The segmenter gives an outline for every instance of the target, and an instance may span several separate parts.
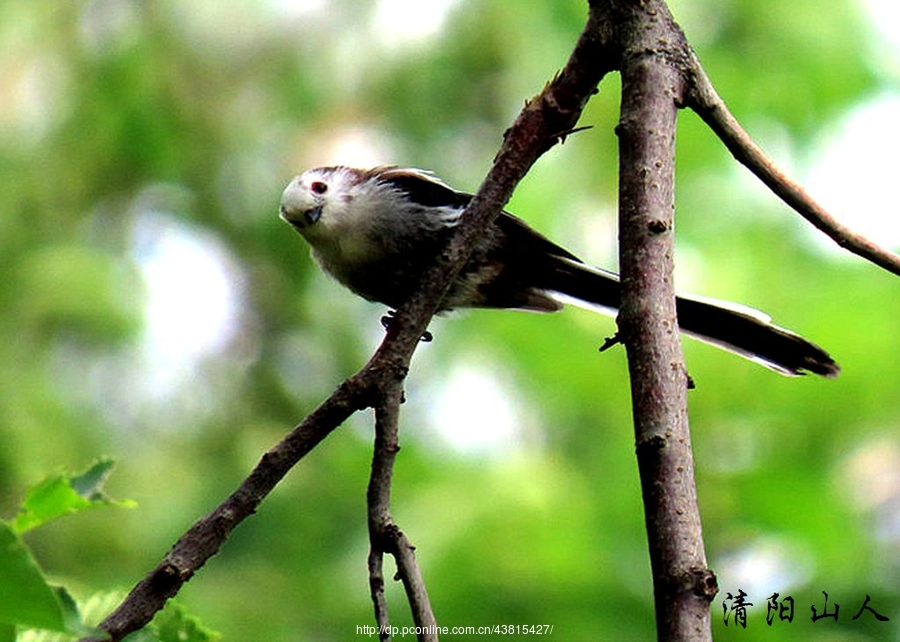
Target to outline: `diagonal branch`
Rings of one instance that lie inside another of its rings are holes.
[[[256,467],[234,492],[215,509],[195,523],[176,543],[171,550],[153,570],[134,587],[122,603],[98,627],[108,637],[86,638],[84,642],[117,641],[146,625],[211,556],[216,554],[235,527],[254,512],[262,501],[293,466],[354,412],[367,406],[371,391],[380,384],[378,371],[370,368],[347,380],[325,401],[275,446],[263,455]]]
[[[397,312],[381,345],[365,367],[341,384],[336,391],[274,447],[264,454],[252,472],[226,500],[196,523],[176,542],[172,549],[144,579],[137,583],[122,603],[99,625],[104,637],[86,638],[82,642],[117,641],[146,625],[165,604],[218,551],[236,527],[254,511],[290,469],[355,411],[379,405],[404,379],[414,351],[449,285],[461,270],[477,238],[508,201],[513,190],[537,158],[573,129],[583,108],[605,74],[615,69],[615,59],[607,45],[609,30],[593,7],[585,28],[564,69],[523,110],[507,132],[491,170],[464,213],[446,250],[424,275],[418,293]],[[411,575],[415,572],[410,559],[412,548],[404,538],[398,545],[398,565],[406,565]]]
[[[785,174],[754,141],[730,112],[725,103],[717,93],[696,56],[692,56],[692,67],[689,74],[689,82],[685,103],[696,112],[721,140],[737,160],[744,165],[789,206],[842,247],[895,274],[900,276],[900,255],[879,246],[838,221],[809,195],[802,186]]]

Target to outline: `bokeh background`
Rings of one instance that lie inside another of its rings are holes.
[[[228,494],[269,447],[364,362],[380,340],[382,307],[356,299],[317,271],[301,238],[276,217],[280,192],[294,174],[315,165],[399,163],[429,168],[460,189],[476,190],[514,114],[563,64],[587,17],[584,0],[411,0],[197,0],[35,0],[0,4],[0,509],[9,518],[29,485],[62,468],[78,470],[107,454],[119,462],[108,487],[114,496],[137,499],[138,509],[104,509],[53,523],[27,536],[45,569],[80,595],[128,588],[148,571],[186,528]],[[834,248],[756,183],[691,113],[678,122],[678,289],[756,306],[830,350],[845,369],[838,380],[788,379],[689,339],[684,348],[697,389],[689,394],[699,493],[710,562],[723,588],[714,605],[717,639],[900,640],[900,327],[900,281]],[[556,640],[648,640],[654,636],[651,591],[623,350],[595,351],[614,323],[587,312],[571,309],[555,315],[481,311],[434,320],[435,341],[419,348],[409,377],[394,495],[395,517],[415,544],[441,625],[553,624]],[[677,0],[671,6],[726,101],[764,147],[846,221],[885,245],[900,249],[895,151],[900,147],[900,17],[893,1]],[[366,573],[365,493],[372,435],[372,415],[362,412],[309,455],[177,598],[226,640],[347,640],[372,619]],[[580,122],[594,127],[545,154],[515,194],[509,209],[594,264],[615,268],[616,123],[619,79],[609,77]],[[742,589],[752,603],[746,632],[722,622],[722,596]],[[795,621],[765,626],[766,598],[775,591],[796,600]],[[840,622],[811,622],[809,605],[824,606],[822,590],[840,605]],[[390,587],[393,621],[411,623],[399,585]],[[867,594],[888,623],[856,614]]]

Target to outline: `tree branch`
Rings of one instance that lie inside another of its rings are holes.
[[[810,196],[801,185],[792,180],[762,150],[736,120],[716,91],[696,56],[692,56],[692,64],[686,96],[686,104],[694,110],[723,142],[734,158],[744,165],[773,192],[800,215],[842,247],[896,275],[900,275],[900,256],[878,245],[839,222]]]
[[[636,446],[653,578],[658,640],[711,640],[709,605],[716,592],[715,577],[707,567],[695,484],[687,408],[688,380],[678,330],[673,282],[675,133],[677,112],[684,86],[682,69],[689,48],[683,35],[662,1],[646,0],[613,7],[623,50],[621,118],[617,130],[620,147],[619,249],[622,290],[618,327],[628,355]]]
[[[398,433],[399,402],[395,403],[386,398],[384,403],[376,409],[375,434],[372,465],[367,493],[367,516],[370,544],[368,560],[370,592],[373,602],[375,618],[379,631],[379,639],[385,641],[390,639],[390,635],[387,631],[390,624],[389,610],[385,595],[385,584],[383,571],[384,553],[393,550],[395,543],[391,542],[387,532],[393,524],[390,512],[390,500],[393,465],[396,454],[399,450]]]
[[[253,513],[265,497],[295,464],[356,410],[366,407],[372,390],[377,388],[382,371],[371,367],[345,381],[334,393],[275,446],[263,455],[256,467],[234,492],[214,510],[195,523],[176,543],[171,550],[151,572],[133,588],[124,601],[98,627],[107,634],[108,638],[85,638],[85,641],[120,640],[128,634],[145,626],[163,607],[209,558],[216,554],[232,530],[247,517]]]
[[[414,547],[394,522],[390,510],[391,485],[394,461],[400,449],[398,435],[400,406],[402,395],[402,386],[398,383],[385,392],[384,399],[376,408],[375,441],[371,475],[367,493],[368,521],[370,540],[369,566],[371,591],[380,638],[385,641],[391,637],[386,632],[389,625],[388,609],[384,594],[383,555],[387,552],[394,556],[398,568],[397,576],[403,582],[416,626],[425,632],[418,637],[421,642],[437,642],[437,635],[433,632],[436,622],[422,575],[414,554]]]

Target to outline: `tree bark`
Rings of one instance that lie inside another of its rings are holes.
[[[619,208],[620,261],[622,297],[618,321],[620,337],[627,350],[631,384],[634,431],[653,579],[658,641],[711,640],[710,602],[715,593],[715,578],[707,567],[695,483],[687,407],[688,378],[681,347],[676,314],[673,277],[674,231],[675,140],[677,113],[683,94],[683,60],[687,45],[663,2],[624,3],[614,10],[622,39],[622,84],[621,117],[617,131],[620,145]]]

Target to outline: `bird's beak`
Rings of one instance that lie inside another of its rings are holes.
[[[320,205],[309,210],[304,213],[304,218],[308,224],[306,225],[311,225],[317,222],[321,218],[323,207]]]
[[[302,230],[316,223],[321,217],[323,206],[317,206],[298,214],[298,212],[289,210],[283,204],[280,209],[280,218],[281,218],[298,230]]]

